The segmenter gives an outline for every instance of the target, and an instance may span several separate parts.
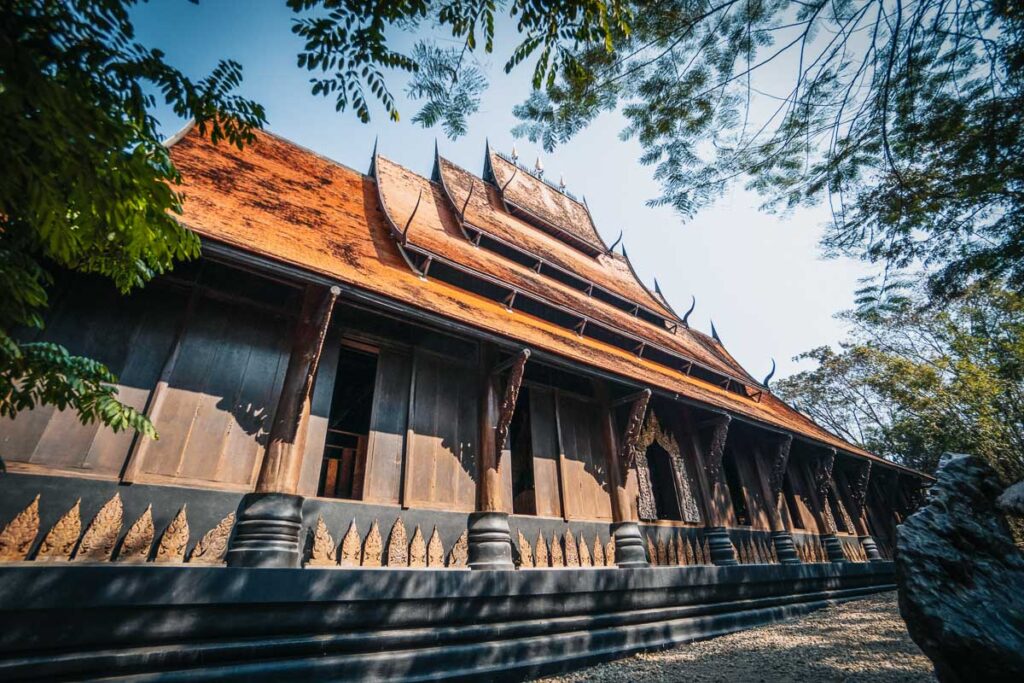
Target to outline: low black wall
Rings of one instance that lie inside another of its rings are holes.
[[[26,563],[0,568],[0,680],[53,680],[119,676],[150,680],[281,680],[285,679],[348,680],[384,679],[407,681],[434,679],[516,680],[762,624],[894,586],[891,563],[829,565],[654,568],[648,569],[557,569],[492,572],[410,569],[246,569],[188,566],[49,565]]]

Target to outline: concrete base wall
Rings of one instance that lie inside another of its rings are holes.
[[[125,677],[152,680],[314,680],[518,680],[657,648],[718,635],[802,614],[831,603],[894,588],[892,563],[787,566],[773,565],[631,569],[560,569],[504,571],[397,569],[236,569],[223,567],[82,565],[24,563],[0,568],[0,680]]]

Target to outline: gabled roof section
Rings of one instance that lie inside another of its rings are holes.
[[[488,145],[485,162],[485,179],[493,182],[498,189],[500,197],[509,211],[538,228],[555,236],[592,257],[609,251],[599,235],[588,209],[584,204],[555,188],[504,156],[491,150]]]
[[[395,236],[408,222],[408,243],[418,234],[460,243],[449,256],[454,257],[468,244],[459,236],[455,215],[441,187],[379,157],[376,171],[391,188],[383,187],[372,178],[263,131],[257,131],[253,142],[241,150],[226,144],[214,145],[193,128],[173,144],[169,153],[182,176],[183,214],[180,220],[205,240],[333,281],[348,288],[418,311],[588,367],[694,401],[709,408],[724,410],[774,428],[789,431],[843,452],[877,461],[882,460],[832,434],[766,391],[759,402],[604,341],[579,335],[564,327],[434,277],[420,278],[404,259],[402,243]],[[881,461],[886,467],[913,472],[894,463]],[[406,182],[411,186],[396,192],[397,184]]]

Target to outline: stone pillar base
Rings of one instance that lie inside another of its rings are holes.
[[[234,535],[229,545],[226,557],[227,565],[235,567],[298,567],[300,558],[300,534],[302,523],[302,508],[304,497],[296,495],[275,493],[251,493],[243,496]]]
[[[618,567],[625,568],[647,567],[649,564],[646,555],[644,542],[637,522],[620,522],[611,525],[611,531],[615,545],[615,559]]]
[[[705,538],[707,539],[712,563],[719,566],[734,566],[739,564],[736,555],[735,550],[728,532],[723,525],[718,527],[711,527],[705,530]]]
[[[875,541],[872,536],[868,535],[859,537],[859,540],[865,552],[865,554],[869,562],[881,562],[886,561],[881,556]]]
[[[474,570],[514,570],[512,555],[510,528],[508,522],[508,512],[474,512],[469,515],[468,528],[468,566]]]
[[[830,534],[822,537],[823,544],[824,544],[827,556],[830,562],[837,563],[849,562],[842,550],[842,544],[836,535]]]
[[[792,536],[789,531],[773,531],[771,535],[772,540],[779,563],[785,565],[802,564],[797,554]]]

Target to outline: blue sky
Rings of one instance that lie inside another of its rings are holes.
[[[359,170],[367,170],[374,139],[378,135],[382,154],[426,176],[430,171],[435,138],[444,156],[480,174],[486,138],[498,150],[509,152],[514,141],[522,160],[531,165],[540,152],[548,178],[564,175],[569,191],[585,196],[601,234],[609,244],[622,232],[633,267],[650,287],[656,276],[664,293],[679,313],[687,309],[693,294],[698,302],[690,323],[709,332],[711,319],[731,353],[756,377],[764,377],[775,357],[781,378],[799,368],[790,357],[815,346],[839,342],[844,330],[832,314],[852,306],[857,277],[868,273],[868,267],[850,260],[822,260],[817,244],[828,212],[823,208],[798,210],[782,218],[758,211],[760,198],[738,186],[687,222],[669,208],[646,208],[645,201],[660,193],[650,168],[639,165],[639,143],[618,138],[624,122],[617,114],[604,115],[578,137],[549,155],[527,141],[513,139],[510,130],[517,123],[510,110],[528,93],[530,65],[506,77],[500,69],[513,45],[510,26],[499,26],[495,54],[481,60],[492,80],[479,111],[469,122],[469,133],[455,142],[446,139],[439,130],[426,130],[409,122],[417,106],[400,95],[405,78],[399,73],[390,81],[404,119],[393,124],[379,108],[370,124],[361,124],[351,112],[335,112],[333,101],[311,95],[307,74],[295,65],[301,41],[290,33],[292,15],[280,0],[204,0],[197,6],[182,0],[157,0],[133,10],[138,41],[164,50],[170,63],[196,79],[206,75],[221,58],[233,58],[244,66],[243,94],[265,105],[269,130]],[[163,107],[155,112],[168,136],[184,123]],[[765,74],[766,81],[785,82],[784,62],[776,74]]]

